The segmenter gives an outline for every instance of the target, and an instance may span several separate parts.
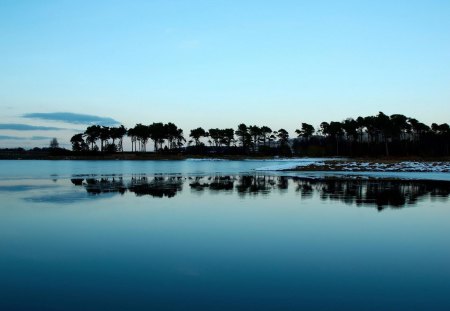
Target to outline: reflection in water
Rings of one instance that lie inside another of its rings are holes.
[[[125,182],[121,176],[94,178],[71,178],[72,183],[77,186],[83,186],[89,194],[95,195],[114,192],[122,194],[128,191],[138,196],[166,197],[171,198],[183,190],[183,186],[186,182],[192,191],[201,193],[207,190],[213,192],[223,191],[231,193],[235,191],[241,198],[250,195],[267,195],[276,190],[281,194],[288,192],[290,187],[303,199],[311,198],[316,195],[322,200],[334,200],[357,205],[374,206],[381,210],[387,207],[397,208],[415,204],[421,198],[425,196],[447,198],[450,193],[450,183],[446,181],[362,179],[343,179],[329,178],[315,179],[299,177],[267,176],[254,174],[256,175],[222,176],[202,176],[185,178],[181,176],[167,175],[157,175],[153,176],[141,175],[133,175],[130,181]]]
[[[112,179],[106,178],[94,179],[96,178],[87,178],[85,186],[87,192],[91,194],[97,194],[115,192],[119,193],[124,194],[127,190],[123,182],[122,176],[118,178],[114,177]]]
[[[263,176],[240,176],[236,189],[241,196],[248,194],[258,194],[256,193],[268,194],[274,185],[274,183],[271,177]]]
[[[71,181],[74,185],[78,186],[82,186],[84,179],[82,178],[72,178]]]
[[[413,205],[417,203],[419,199],[425,196],[447,198],[450,193],[450,183],[446,181],[390,180],[367,180],[353,179],[349,180],[335,179],[329,179],[311,180],[300,178],[292,178],[297,185],[296,191],[300,192],[305,197],[311,197],[316,191],[322,200],[337,200],[348,204],[352,204],[370,206],[376,206],[379,211],[387,207],[396,208],[404,207],[406,205]]]
[[[183,182],[182,177],[168,176],[154,176],[153,178],[149,178],[143,174],[139,176],[133,176],[128,186],[128,190],[135,193],[138,197],[139,196],[149,195],[153,197],[166,197],[170,198],[175,196],[177,192],[182,190]]]
[[[200,176],[177,174],[72,175],[68,178],[59,178],[56,184],[49,178],[14,180],[0,180],[0,310],[301,310],[450,310],[450,281],[448,237],[450,233],[448,202],[450,182],[398,180],[346,179],[282,177],[273,173],[252,172],[252,174],[207,174]],[[416,206],[408,209],[392,210],[405,206]]]
[[[203,182],[203,177],[195,177],[193,182],[190,182],[189,185],[193,190],[200,191],[205,190],[203,189],[208,188],[211,190],[215,190],[219,191],[221,190],[228,191],[233,190],[234,186],[235,178],[231,176],[212,176],[207,178],[208,182]]]
[[[93,178],[75,178],[71,179],[72,184],[79,186],[83,186],[89,194],[96,195],[98,194],[115,192],[123,194],[127,191],[134,193],[139,196],[149,195],[153,197],[166,197],[170,198],[175,196],[177,192],[182,190],[183,182],[183,178],[180,176],[168,176],[158,175],[150,178],[146,175],[133,175],[128,183],[125,183],[122,176],[109,178],[110,177],[103,177],[99,179]]]

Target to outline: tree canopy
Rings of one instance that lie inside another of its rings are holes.
[[[149,139],[153,142],[153,152],[178,152],[248,154],[260,154],[281,155],[292,154],[310,156],[344,155],[348,156],[413,155],[449,155],[450,126],[446,123],[441,124],[433,123],[429,126],[413,118],[400,114],[387,115],[380,112],[372,116],[359,116],[355,118],[348,118],[342,121],[324,121],[316,128],[310,124],[303,122],[300,128],[295,131],[297,138],[291,138],[287,130],[282,128],[274,132],[268,125],[248,125],[242,122],[235,128],[211,128],[207,130],[201,127],[190,130],[189,135],[190,141],[186,141],[182,129],[173,123],[154,122],[147,125],[140,122],[131,128],[127,129],[122,125],[117,127],[111,127],[96,125],[89,125],[83,133],[75,134],[70,140],[73,152],[124,152],[124,146],[123,139],[126,135],[130,139],[132,152],[146,152]]]

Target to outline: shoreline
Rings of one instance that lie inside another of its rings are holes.
[[[285,172],[339,172],[362,173],[378,172],[399,173],[409,172],[450,173],[450,161],[447,159],[394,159],[350,159],[335,160],[327,160],[302,166],[297,166],[294,168],[281,169]]]
[[[201,159],[222,160],[276,160],[319,159],[323,159],[325,164],[315,168],[322,170],[326,170],[327,164],[332,170],[339,169],[338,163],[348,162],[361,163],[376,163],[389,164],[401,162],[450,162],[450,157],[419,157],[415,156],[407,157],[381,157],[377,158],[373,157],[300,157],[290,157],[255,155],[218,155],[216,154],[202,155],[172,154],[138,153],[125,152],[123,153],[87,155],[75,155],[63,154],[59,155],[43,154],[10,154],[0,153],[0,160],[89,160],[99,161],[120,160],[124,161],[135,160],[141,161],[150,160],[161,160],[159,161],[172,160]],[[313,170],[306,167],[301,167],[302,170]]]
[[[72,160],[76,161],[81,160],[104,161],[116,160],[123,161],[160,161],[173,160],[200,159],[213,159],[234,160],[259,159],[263,160],[272,159],[278,159],[277,157],[269,156],[259,156],[237,155],[195,155],[173,154],[160,154],[148,153],[144,154],[126,153],[122,153],[120,154],[88,155],[29,155],[25,154],[21,155],[8,155],[0,154],[0,160]],[[279,157],[279,159],[290,159],[283,157]]]
[[[406,156],[374,157],[328,156],[307,157],[301,156],[280,156],[266,155],[244,154],[220,154],[216,153],[206,154],[193,154],[179,153],[129,152],[129,151],[117,153],[76,154],[66,150],[59,150],[56,152],[37,152],[29,151],[19,152],[0,150],[0,160],[93,160],[97,161],[108,160],[163,160],[209,159],[238,160],[282,160],[313,159],[322,160],[328,164],[338,163],[346,161],[350,162],[362,163],[366,162],[371,163],[394,163],[406,161],[413,162],[450,162],[450,156],[440,157]]]

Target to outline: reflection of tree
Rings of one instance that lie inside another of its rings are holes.
[[[155,176],[150,180],[145,176],[140,176],[136,177],[133,177],[128,187],[129,192],[134,192],[138,196],[149,195],[155,197],[166,197],[170,198],[175,196],[177,192],[182,190],[183,182],[183,178],[179,176]]]
[[[79,186],[83,185],[86,190],[89,194],[98,194],[116,192],[123,194],[127,191],[134,192],[137,196],[150,195],[154,197],[171,197],[175,196],[177,192],[182,190],[183,180],[181,176],[156,176],[150,179],[145,175],[132,176],[131,180],[127,186],[125,184],[122,176],[118,177],[86,178],[85,180],[82,178],[72,178],[71,181],[74,185]]]
[[[238,192],[241,196],[247,194],[256,194],[260,193],[265,194],[269,193],[274,185],[273,177],[262,175],[264,176],[257,175],[253,176],[249,175],[239,176],[238,183],[236,187]]]
[[[311,196],[313,190],[317,192],[322,200],[335,200],[350,204],[354,203],[359,206],[376,206],[379,211],[387,207],[398,208],[415,204],[423,197],[429,195],[431,196],[448,197],[450,193],[450,187],[449,182],[443,181],[416,181],[394,180],[351,180],[323,179],[317,180],[298,178],[294,178],[297,185],[297,191],[304,192]]]
[[[202,176],[198,176],[194,177],[189,177],[190,182],[189,185],[191,188],[192,189],[198,191],[203,191],[204,189],[209,187],[209,183],[204,181],[204,177]]]
[[[99,179],[91,178],[87,178],[85,186],[86,191],[90,194],[96,194],[116,192],[123,194],[125,193],[126,189],[125,185],[124,185],[122,177],[113,177],[111,178],[107,177],[103,177]]]
[[[411,186],[397,183],[387,182],[389,183],[369,183],[360,187],[365,187],[365,195],[360,197],[355,198],[356,203],[360,205],[362,203],[376,205],[379,210],[381,210],[387,206],[398,208],[403,206],[407,204],[411,204],[415,199],[409,202],[407,202],[408,197],[412,195],[417,197],[419,193],[415,194],[410,192]]]
[[[300,194],[302,199],[311,198],[316,194],[321,200],[339,201],[350,205],[365,206],[375,206],[379,211],[387,207],[398,208],[415,204],[426,196],[443,198],[447,199],[450,194],[450,181],[424,181],[361,179],[346,179],[326,178],[316,179],[297,177],[256,175],[224,176],[199,176],[186,179],[180,176],[168,175],[157,175],[153,176],[141,175],[132,175],[130,182],[125,183],[122,176],[105,176],[98,178],[91,177],[85,179],[75,175],[70,181],[76,186],[83,186],[89,194],[97,194],[116,192],[123,194],[127,191],[133,192],[138,196],[148,195],[154,197],[173,197],[183,189],[183,185],[186,181],[193,191],[202,191],[207,188],[212,193],[237,191],[238,195],[243,197],[249,194],[268,194],[276,188],[282,194],[288,191],[290,184],[294,184],[296,192]]]
[[[303,198],[311,198],[313,195],[313,188],[309,182],[297,182],[296,192],[300,193],[302,197]],[[292,179],[296,180],[298,179],[294,178]]]
[[[215,176],[210,184],[210,189],[219,191],[222,190],[226,191],[233,190],[234,186],[234,179],[231,178],[233,177],[227,176]]]
[[[82,186],[84,179],[82,178],[72,178],[71,180],[72,184],[76,185],[77,186]]]
[[[286,190],[288,189],[288,185],[289,181],[288,177],[280,176],[279,178],[278,176],[278,181],[277,186],[279,190]]]
[[[231,191],[234,187],[234,183],[235,179],[231,176],[211,176],[205,181],[203,177],[195,177],[194,181],[190,182],[189,186],[194,190],[201,191],[208,188],[213,191]]]

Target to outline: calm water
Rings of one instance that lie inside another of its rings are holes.
[[[0,310],[450,310],[450,207],[449,203],[450,183],[445,180],[398,180],[384,181],[353,179],[339,180],[307,175],[286,176],[282,173],[254,171],[263,167],[290,164],[285,162],[259,161],[187,161],[137,162],[115,161],[105,162],[83,161],[0,161]]]

